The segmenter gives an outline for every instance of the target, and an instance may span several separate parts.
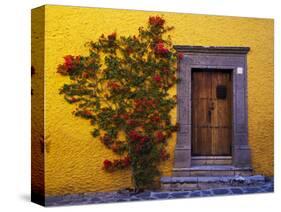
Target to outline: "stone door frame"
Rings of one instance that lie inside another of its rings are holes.
[[[251,167],[251,162],[250,149],[248,143],[248,112],[247,89],[247,55],[250,50],[250,47],[210,47],[196,46],[176,45],[174,47],[177,52],[185,54],[184,55],[183,59],[178,62],[178,78],[181,80],[177,86],[177,98],[178,102],[177,111],[177,121],[179,124],[179,130],[177,133],[177,141],[175,149],[174,166],[174,171],[181,169],[188,168],[192,166],[191,162],[192,158],[191,152],[191,135],[192,131],[191,110],[191,74],[192,68],[232,69],[232,87],[233,91],[232,112],[232,165],[235,167]]]

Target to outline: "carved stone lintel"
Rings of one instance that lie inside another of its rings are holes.
[[[218,54],[247,54],[250,50],[250,48],[248,47],[234,47],[228,46],[230,47],[212,46],[207,46],[209,47],[203,46],[198,46],[180,45],[174,45],[174,47],[178,52],[189,53],[199,53]]]

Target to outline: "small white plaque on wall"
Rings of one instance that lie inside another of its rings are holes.
[[[242,67],[238,67],[237,70],[237,74],[243,74],[243,68]]]

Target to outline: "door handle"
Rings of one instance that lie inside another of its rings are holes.
[[[210,109],[209,111],[208,109],[208,122],[211,123],[211,114],[212,114]]]

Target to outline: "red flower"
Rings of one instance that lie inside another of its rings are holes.
[[[116,90],[120,88],[120,85],[118,83],[114,82],[108,82],[107,87],[113,90]]]
[[[108,40],[112,41],[116,40],[116,32],[111,33],[113,34],[108,35]]]
[[[67,68],[70,69],[72,68],[73,64],[74,57],[72,55],[68,55],[64,57],[65,62],[64,63]]]
[[[160,121],[160,118],[158,114],[154,114],[151,118],[152,121],[156,122]]]
[[[140,139],[141,138],[141,134],[140,136],[139,133],[137,131],[133,130],[131,132],[130,130],[129,136],[132,141],[136,141]]]
[[[184,58],[184,54],[182,53],[178,53],[178,59],[181,60]]]
[[[129,166],[131,162],[131,160],[129,156],[126,156],[123,161],[125,166]]]
[[[139,111],[143,111],[144,108],[152,108],[150,107],[155,108],[156,106],[156,104],[154,99],[140,98],[141,99],[136,99],[134,100],[134,104],[136,108],[136,111],[141,112]]]
[[[163,56],[169,53],[169,50],[168,49],[164,47],[164,43],[162,42],[160,42],[156,44],[154,50],[156,54],[159,54]]]
[[[135,120],[131,119],[129,119],[129,121],[128,119],[126,123],[131,126],[138,124],[137,123]]]
[[[92,112],[88,110],[85,110],[83,111],[84,115],[89,116],[93,115],[92,114]]]
[[[89,76],[90,75],[86,72],[83,72],[82,75],[83,78],[88,78]]]
[[[73,67],[74,57],[70,55],[68,55],[64,57],[64,63],[58,66],[57,71],[59,73],[63,75],[67,75],[69,72]]]
[[[105,159],[107,160],[104,160],[103,164],[105,169],[107,170],[112,167],[113,163],[109,160]]]
[[[135,99],[134,102],[135,106],[137,107],[142,105],[143,100],[141,99]]]
[[[156,134],[156,137],[158,141],[163,141],[165,137],[165,135],[160,131],[159,130]]]
[[[149,141],[149,137],[145,136],[144,135],[141,139],[141,143],[144,144],[144,143]]]
[[[73,103],[78,101],[80,100],[74,97],[73,97],[69,100]]]
[[[126,120],[130,117],[129,116],[128,114],[122,114],[121,113],[120,118],[124,118],[122,119]]]
[[[154,81],[158,83],[162,82],[161,81],[161,76],[159,75],[155,75],[153,78]]]
[[[164,25],[165,21],[164,19],[158,16],[152,16],[150,17],[149,18],[149,23],[150,25],[162,27]]]

